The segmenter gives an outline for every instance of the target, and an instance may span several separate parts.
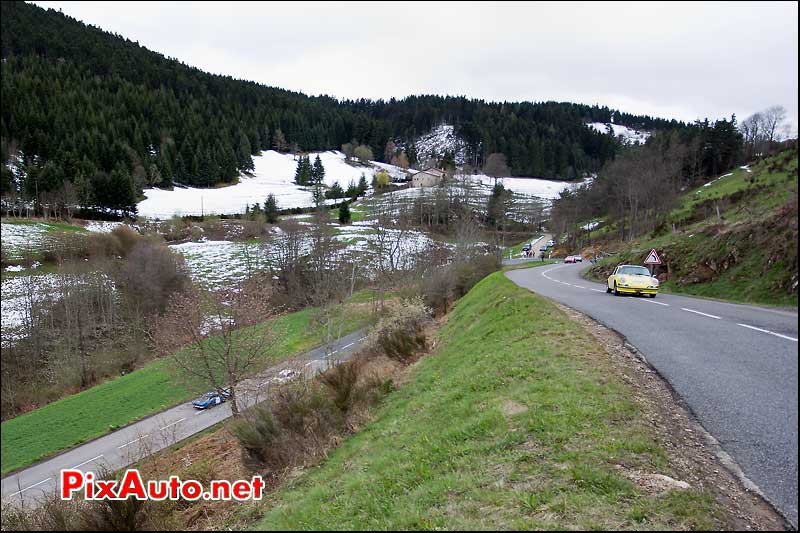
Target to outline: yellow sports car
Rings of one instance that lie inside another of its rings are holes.
[[[656,296],[659,286],[659,282],[656,278],[651,276],[647,268],[642,266],[626,265],[619,265],[615,269],[611,276],[608,277],[607,284],[607,293],[613,293],[618,296],[622,294],[646,294],[653,298]]]

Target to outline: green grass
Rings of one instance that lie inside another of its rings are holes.
[[[623,383],[594,339],[551,304],[495,273],[482,281],[458,303],[438,335],[435,353],[418,362],[407,384],[389,395],[373,413],[373,421],[331,453],[323,463],[292,479],[265,500],[265,515],[253,528],[259,530],[302,529],[639,529],[682,528],[715,529],[720,526],[713,497],[698,489],[650,496],[626,478],[615,465],[671,475],[666,453],[650,432],[633,398],[635,392]]]
[[[4,224],[21,225],[37,225],[42,227],[47,232],[84,232],[88,231],[84,227],[60,222],[44,222],[43,219],[4,218],[1,222]]]
[[[366,211],[359,207],[354,207],[354,205],[350,204],[351,223],[354,222],[360,222],[365,220],[367,215]],[[335,208],[330,210],[330,215],[332,219],[338,222],[339,208]]]
[[[3,474],[30,464],[65,449],[100,436],[188,399],[207,389],[209,385],[185,379],[165,358],[148,364],[126,375],[111,380],[2,423],[2,452],[0,459]],[[308,350],[320,343],[322,329],[314,320],[314,308],[279,316],[274,323],[276,330],[282,333],[282,340],[276,348],[257,361],[260,369],[266,368],[280,361]],[[369,312],[363,308],[349,308],[342,331],[347,334],[365,325],[370,321]]]

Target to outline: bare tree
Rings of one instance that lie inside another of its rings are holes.
[[[185,291],[173,297],[168,309],[161,320],[155,337],[158,351],[172,360],[177,368],[190,377],[198,378],[221,394],[227,392],[233,416],[238,416],[241,410],[238,392],[240,383],[247,374],[257,369],[259,362],[267,358],[281,336],[272,319],[277,315],[277,310],[270,303],[272,288],[265,275],[247,280],[230,290],[211,292],[205,292],[197,290]]]
[[[497,180],[500,178],[506,177],[510,175],[510,170],[507,163],[506,156],[501,153],[492,153],[487,158],[484,168],[484,173],[489,176],[494,178],[494,184],[497,185]]]
[[[773,142],[778,140],[777,135],[780,131],[780,127],[783,123],[786,117],[786,111],[784,107],[780,105],[776,105],[768,108],[762,114],[764,121],[764,135],[767,142],[771,144]]]
[[[765,157],[772,152],[774,143],[778,142],[786,127],[786,109],[780,105],[774,105],[745,119],[739,126],[744,138],[745,155],[748,160],[757,157]]]
[[[402,208],[396,194],[388,194],[375,204],[373,208],[376,215],[376,223],[373,228],[375,233],[374,238],[369,241],[368,252],[377,271],[377,278],[381,311],[383,309],[386,293],[393,287],[398,280],[398,274],[406,266],[403,260],[407,259],[404,254],[403,245],[410,231],[410,224],[407,216],[408,210]]]

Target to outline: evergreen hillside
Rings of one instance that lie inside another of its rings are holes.
[[[223,76],[211,75],[147,49],[130,40],[84,24],[61,13],[20,2],[2,2],[1,19],[3,105],[0,120],[3,166],[1,185],[3,196],[18,194],[41,203],[62,202],[132,212],[144,186],[170,187],[174,183],[206,187],[236,180],[240,172],[253,168],[251,155],[268,148],[303,151],[333,149],[353,140],[368,145],[379,160],[383,159],[388,140],[407,142],[443,122],[453,124],[475,160],[481,163],[490,152],[505,152],[513,174],[557,178],[574,178],[599,168],[620,149],[616,140],[585,126],[589,122],[614,122],[640,129],[694,129],[681,123],[617,112],[605,107],[551,102],[489,103],[464,97],[412,96],[404,99],[341,101],[325,96],[315,97]]]

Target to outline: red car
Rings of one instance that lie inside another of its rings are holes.
[[[575,263],[576,261],[575,257],[573,256],[568,256],[564,259],[564,263]]]

